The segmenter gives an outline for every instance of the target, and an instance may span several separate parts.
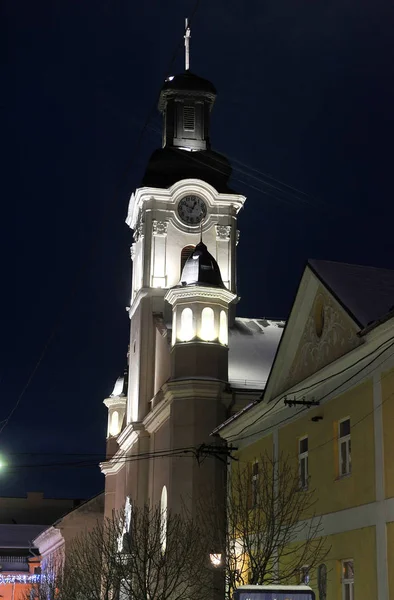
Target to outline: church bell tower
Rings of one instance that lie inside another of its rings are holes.
[[[115,413],[121,414],[119,399],[106,401],[111,413],[109,434],[115,454],[101,466],[106,478],[106,514],[123,507],[126,497],[137,503],[158,504],[164,492],[170,509],[177,510],[185,502],[193,509],[202,490],[216,491],[223,466],[219,461],[207,460],[199,467],[193,454],[177,457],[175,449],[214,443],[210,432],[227,417],[231,399],[227,391],[228,373],[228,333],[237,300],[236,270],[237,216],[246,198],[234,192],[229,185],[231,166],[226,158],[212,150],[210,138],[210,119],[216,96],[213,84],[189,71],[188,47],[190,31],[186,30],[186,70],[180,74],[168,77],[162,87],[158,106],[163,118],[162,146],[152,154],[140,187],[131,196],[126,222],[133,231],[132,258],[132,291],[128,310],[130,319],[130,342],[127,399],[121,428],[113,440]]]

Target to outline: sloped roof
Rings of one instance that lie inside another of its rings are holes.
[[[0,548],[26,549],[32,547],[33,540],[48,526],[44,525],[36,525],[14,524],[0,524]]]
[[[361,327],[365,327],[385,316],[394,307],[394,270],[329,261],[319,260],[309,260],[309,265],[317,276],[344,307]]]
[[[163,84],[162,91],[169,90],[169,89],[179,91],[197,91],[208,92],[216,96],[217,92],[215,86],[209,81],[189,71],[184,72],[167,78]]]
[[[285,322],[281,321],[275,321],[263,319],[236,318],[234,326],[229,331],[229,382],[233,388],[264,390],[283,330]]]

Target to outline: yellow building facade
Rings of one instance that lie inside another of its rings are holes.
[[[319,580],[318,568],[311,570],[307,576],[318,598],[330,600],[394,599],[394,507],[394,312],[394,273],[387,270],[318,261],[311,261],[306,268],[265,389],[261,397],[218,429],[220,435],[236,448],[232,465],[253,464],[266,452],[293,460],[299,470],[300,486],[315,491],[316,503],[314,510],[321,518],[321,534],[325,540],[327,555],[324,559],[326,582]]]

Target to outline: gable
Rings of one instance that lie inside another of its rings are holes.
[[[316,276],[309,267],[306,267],[296,297],[274,364],[267,390],[268,399],[277,396],[352,350],[363,342],[357,334],[360,328],[325,286]]]

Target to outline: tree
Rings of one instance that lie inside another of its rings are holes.
[[[249,584],[298,583],[307,576],[307,571],[311,570],[323,561],[327,553],[324,539],[321,535],[321,520],[313,511],[316,500],[315,492],[310,489],[301,489],[299,473],[293,459],[282,456],[276,459],[267,454],[263,454],[252,464],[233,464],[227,485],[227,493],[226,506],[221,509],[212,505],[205,513],[210,516],[208,528],[217,532],[222,530],[222,537],[217,547],[222,556],[222,567],[225,571],[227,595],[231,599],[233,590],[240,585]],[[226,526],[221,529],[220,525],[224,509],[226,513]],[[216,528],[215,522],[220,523]]]
[[[136,600],[199,600],[203,598],[207,589],[212,583],[212,568],[209,561],[209,545],[197,521],[185,514],[173,514],[166,510],[145,506],[141,508],[132,507],[128,514],[117,514],[99,524],[89,533],[76,537],[66,549],[63,568],[44,573],[40,582],[33,590],[32,597],[38,600],[122,600],[132,598]]]

